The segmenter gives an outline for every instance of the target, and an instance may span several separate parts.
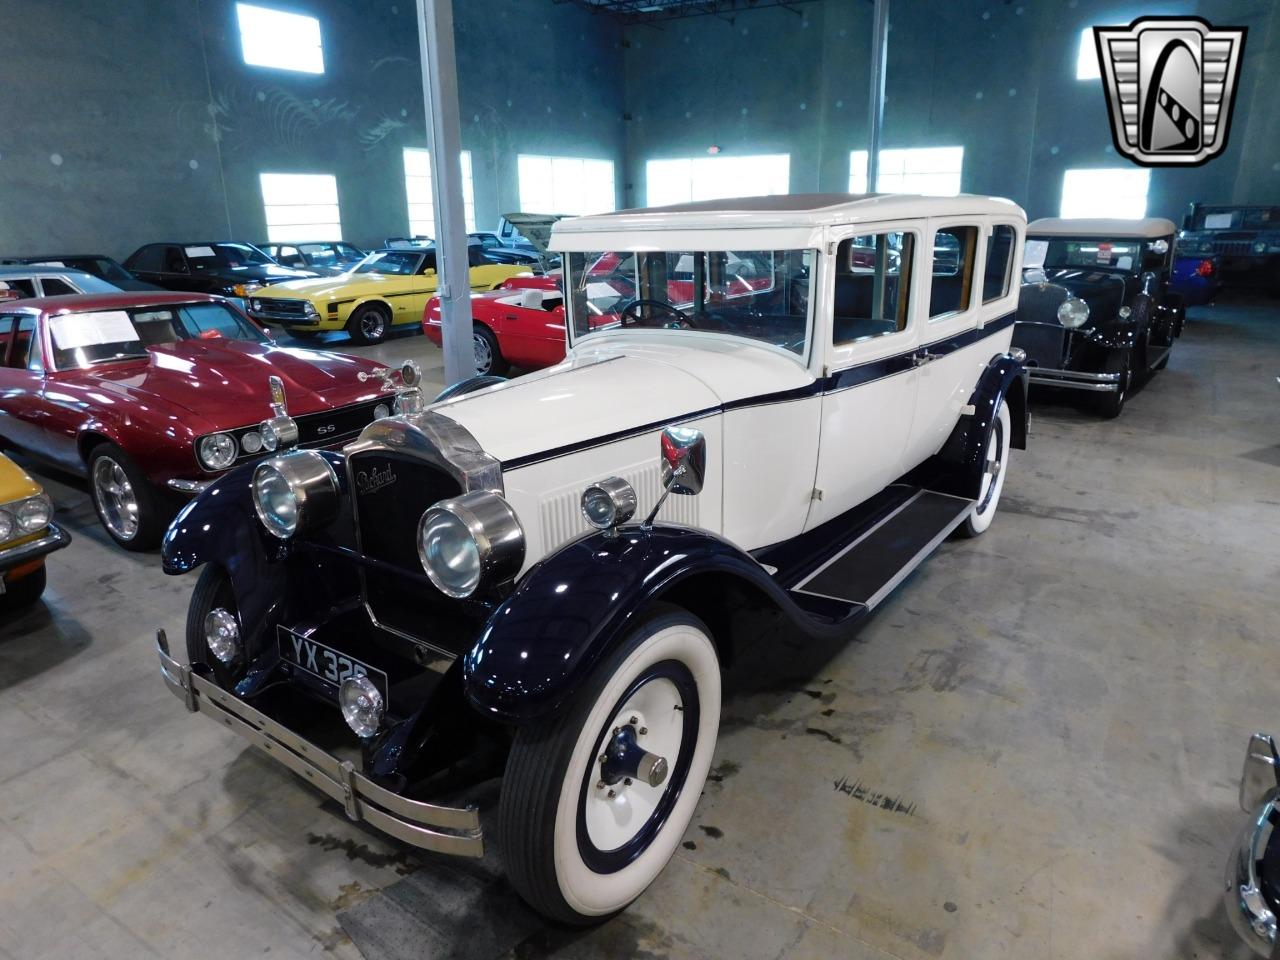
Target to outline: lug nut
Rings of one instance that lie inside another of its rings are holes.
[[[633,715],[629,720],[629,725],[635,726],[639,723],[638,717]]]
[[[640,727],[638,731],[638,735],[647,735],[648,732],[647,727]]]
[[[607,795],[610,800],[616,798],[617,794],[615,790],[610,789]]]
[[[623,782],[625,786],[629,786],[633,783],[632,782],[631,778],[627,777],[625,777]]]
[[[604,781],[602,780],[596,784],[596,789],[604,789],[606,785]]]

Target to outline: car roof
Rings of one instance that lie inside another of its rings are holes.
[[[90,278],[101,282],[100,278],[95,277],[87,272],[72,268],[49,266],[37,264],[18,264],[16,265],[0,265],[0,280],[10,277],[15,278],[27,278],[35,276],[68,277],[77,279]]]
[[[659,207],[633,209],[561,220],[552,227],[553,234],[606,232],[629,229],[700,229],[778,227],[810,227],[866,220],[962,215],[1013,215],[1022,220],[1026,216],[1017,204],[1002,198],[964,194],[946,197],[894,194],[823,193],[819,194],[791,194],[710,200]]]
[[[105,254],[95,253],[61,253],[59,254],[33,255],[25,255],[14,257],[7,257],[0,261],[5,264],[16,263],[34,264],[57,260],[77,260],[94,259],[115,260]]]
[[[23,299],[10,301],[0,301],[0,310],[7,312],[18,309],[49,313],[72,312],[157,306],[168,306],[177,304],[221,302],[222,298],[204,294],[161,291],[152,292],[140,291],[122,291],[115,293],[99,293]]]
[[[1088,237],[1096,236],[1113,237],[1156,238],[1166,237],[1176,232],[1177,228],[1172,221],[1162,218],[1123,219],[1119,218],[1040,218],[1028,224],[1027,233],[1028,237],[1043,236]]]

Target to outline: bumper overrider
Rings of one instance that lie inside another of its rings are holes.
[[[197,669],[181,663],[170,655],[164,630],[157,634],[157,651],[165,684],[193,712],[202,712],[232,730],[342,805],[351,820],[360,821],[411,846],[445,854],[475,858],[483,855],[483,843],[478,811],[474,805],[463,808],[448,807],[409,799],[378,785],[358,771],[353,763],[331,755],[215,683]]]
[[[1241,806],[1253,814],[1233,845],[1226,867],[1224,899],[1230,921],[1241,938],[1261,957],[1280,958],[1277,942],[1277,892],[1280,888],[1280,856],[1273,848],[1280,835],[1275,832],[1280,823],[1280,809],[1277,805],[1278,771],[1280,767],[1274,741],[1270,736],[1256,734],[1250,739],[1240,791]]]
[[[51,553],[64,548],[71,543],[71,535],[56,524],[50,522],[45,533],[37,539],[16,546],[0,549],[0,582],[8,571],[35,561]]]

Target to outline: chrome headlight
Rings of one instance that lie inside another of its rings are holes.
[[[377,732],[384,710],[384,704],[382,696],[375,684],[366,676],[353,676],[343,681],[339,688],[339,700],[342,713],[350,728],[359,736],[363,738],[371,736]]]
[[[24,534],[34,533],[48,526],[52,518],[52,505],[47,496],[40,494],[19,502],[13,512],[19,531]]]
[[[258,432],[261,442],[261,447],[269,452],[287,449],[297,444],[299,437],[299,431],[296,423],[290,416],[282,415],[264,421],[260,424]]]
[[[277,538],[285,539],[328,522],[338,512],[339,484],[337,476],[329,462],[319,453],[312,451],[296,451],[291,453],[270,458],[259,465],[253,473],[252,487],[255,510],[266,530]]]
[[[1057,316],[1062,325],[1069,329],[1075,329],[1084,325],[1089,317],[1089,308],[1086,302],[1078,298],[1070,297],[1058,307]]]
[[[238,445],[234,437],[227,433],[216,433],[201,438],[197,445],[197,456],[202,466],[208,470],[222,470],[231,466],[235,461],[238,449]]]
[[[13,538],[16,525],[16,522],[12,514],[6,509],[0,507],[0,544],[4,543]]]
[[[620,477],[611,477],[587,487],[583,492],[580,503],[582,512],[588,523],[597,528],[608,530],[627,522],[634,516],[638,504],[636,492],[630,483]]]
[[[1260,254],[1265,253],[1267,249],[1267,245],[1266,241],[1260,240],[1253,243],[1253,251]]]
[[[425,512],[419,523],[418,536],[419,558],[431,582],[446,595],[456,598],[469,597],[482,586],[492,586],[514,577],[524,562],[525,540],[522,528],[513,510],[501,495],[487,491],[475,491],[434,505]]]

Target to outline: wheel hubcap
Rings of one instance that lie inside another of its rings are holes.
[[[139,525],[139,512],[137,496],[123,468],[110,457],[102,457],[95,463],[93,479],[94,489],[104,523],[112,533],[122,540],[131,540],[136,536]]]
[[[977,512],[984,513],[990,506],[995,492],[998,487],[998,481],[1003,467],[1001,457],[1003,453],[1003,425],[998,419],[994,424],[990,442],[987,449],[984,470],[984,484],[983,493]]]
[[[606,729],[595,751],[594,785],[585,798],[585,826],[589,840],[599,850],[615,850],[633,840],[648,824],[671,786],[668,780],[669,765],[680,753],[685,728],[684,703],[680,691],[670,679],[658,677],[643,684],[625,700]]]
[[[377,312],[370,311],[365,314],[361,322],[361,329],[364,336],[370,339],[376,339],[381,336],[384,325],[383,317]]]
[[[478,375],[488,373],[492,363],[492,351],[486,339],[478,334],[473,334],[473,341],[476,371]]]

